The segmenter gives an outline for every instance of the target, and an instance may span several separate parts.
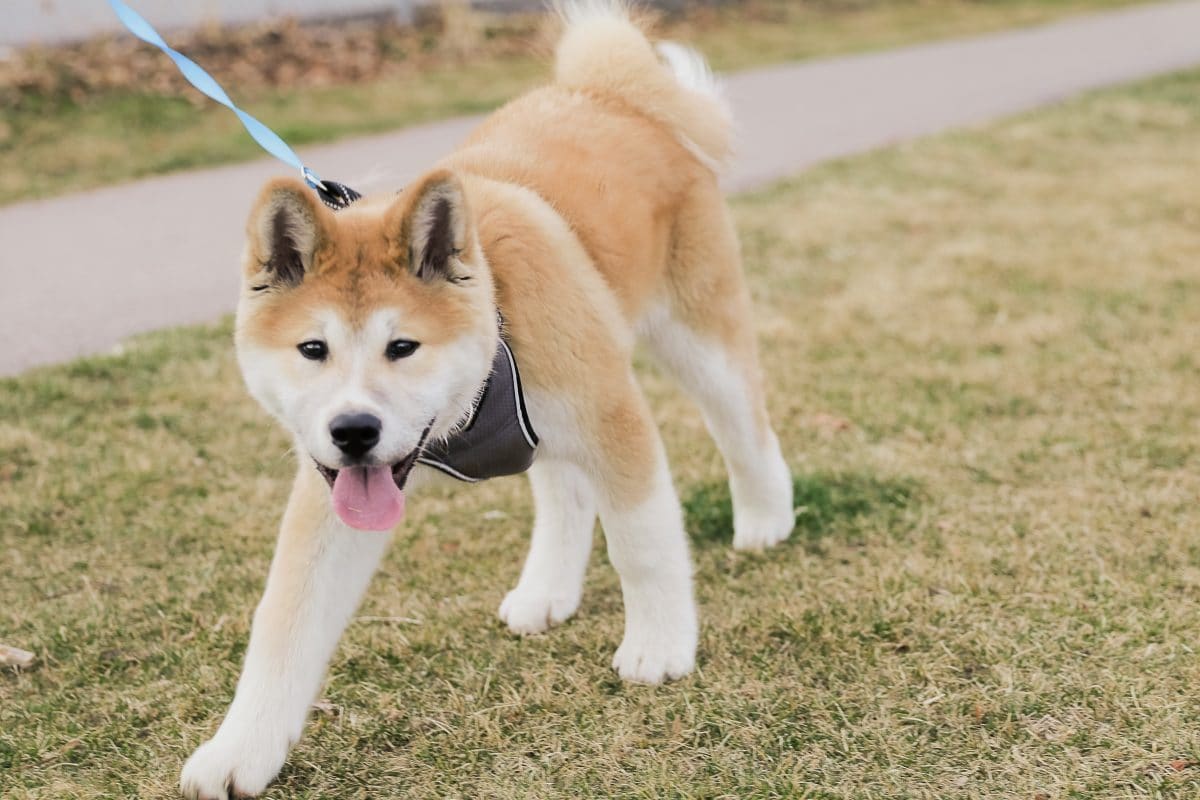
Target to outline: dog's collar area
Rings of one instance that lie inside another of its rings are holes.
[[[538,440],[528,416],[518,367],[508,344],[501,335],[490,373],[465,425],[444,440],[428,443],[416,460],[461,481],[476,482],[491,478],[521,473],[528,469],[535,458]]]

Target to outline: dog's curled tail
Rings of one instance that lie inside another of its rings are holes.
[[[617,95],[645,114],[670,126],[685,146],[714,172],[719,172],[731,153],[733,127],[730,111],[704,58],[693,50],[671,42],[661,42],[656,51],[641,28],[632,19],[626,0],[552,0],[554,9],[562,19],[565,27],[556,49],[555,84],[574,89],[596,90]]]

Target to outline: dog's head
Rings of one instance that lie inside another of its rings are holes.
[[[381,530],[393,527],[404,514],[403,486],[423,440],[448,435],[467,415],[489,371],[498,341],[493,282],[477,240],[461,185],[453,174],[441,170],[425,177],[390,202],[362,201],[336,214],[321,204],[313,192],[298,181],[278,180],[265,186],[250,215],[236,339],[239,362],[249,390],[291,433],[330,484],[334,510],[353,528]]]

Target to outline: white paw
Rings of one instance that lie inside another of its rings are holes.
[[[661,635],[636,635],[628,632],[614,656],[612,665],[622,679],[630,682],[654,685],[683,677],[694,669],[697,644],[697,636],[694,627],[690,630],[679,630]]]
[[[526,635],[542,633],[552,626],[564,621],[573,615],[577,609],[580,601],[580,596],[555,595],[542,591],[529,589],[519,586],[507,594],[499,607],[499,616],[513,633]]]
[[[794,527],[795,518],[789,494],[786,505],[780,503],[778,508],[769,510],[751,509],[735,511],[733,548],[737,550],[752,551],[760,551],[780,543],[787,539]]]
[[[229,736],[223,737],[219,734],[202,745],[194,752],[183,767],[180,784],[181,791],[188,800],[229,800],[233,798],[254,797],[262,793],[284,764],[289,747],[286,738],[240,740]]]
[[[731,473],[730,486],[733,497],[734,525],[733,547],[737,550],[759,551],[773,546],[787,539],[795,525],[794,490],[790,472],[772,433],[769,449],[753,475],[739,475]]]

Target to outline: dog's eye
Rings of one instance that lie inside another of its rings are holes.
[[[418,349],[419,343],[414,341],[398,339],[389,343],[386,350],[386,355],[389,360],[394,361],[410,356]]]
[[[297,347],[302,356],[309,360],[322,361],[328,356],[328,349],[325,342],[318,340],[310,340],[300,343]]]

